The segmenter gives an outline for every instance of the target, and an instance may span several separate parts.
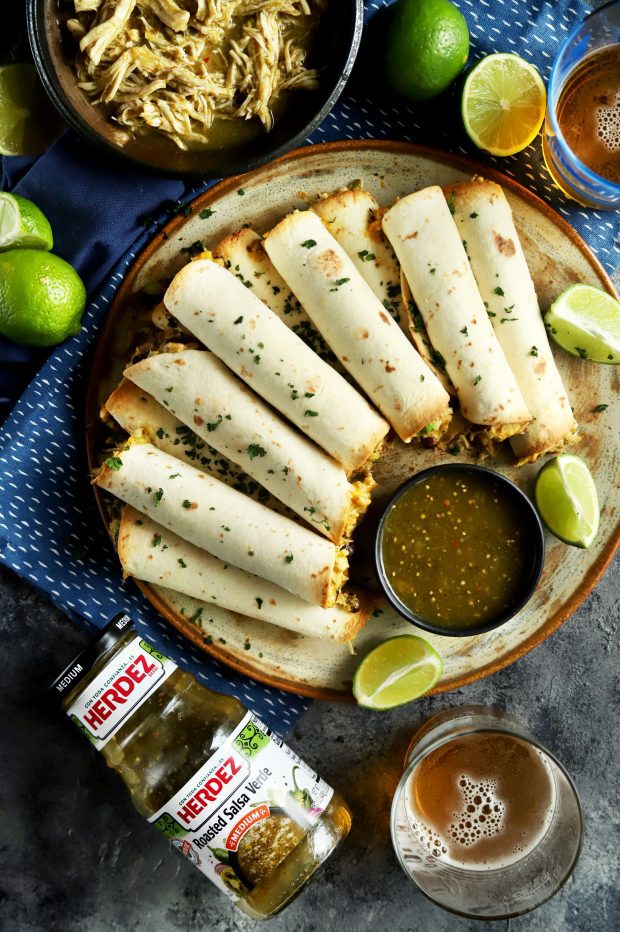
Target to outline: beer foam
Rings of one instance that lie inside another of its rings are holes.
[[[467,774],[462,774],[459,778],[458,783],[463,803],[462,809],[458,812],[454,813],[455,821],[450,824],[449,833],[452,842],[465,847],[469,847],[484,837],[491,837],[501,832],[504,826],[505,805],[498,797],[496,791],[496,781],[491,779],[481,782],[475,782]]]
[[[596,130],[598,138],[603,145],[612,152],[620,150],[620,92],[615,95],[613,102],[609,105],[599,107],[596,111]]]

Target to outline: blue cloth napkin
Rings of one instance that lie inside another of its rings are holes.
[[[50,217],[57,237],[55,250],[78,267],[93,298],[86,313],[82,333],[54,351],[15,407],[0,436],[0,560],[46,592],[59,607],[97,629],[118,609],[128,610],[146,636],[182,662],[213,688],[235,694],[275,727],[288,728],[305,703],[279,691],[262,687],[199,655],[155,614],[132,585],[121,587],[119,567],[94,506],[84,452],[82,406],[92,344],[122,276],[155,228],[143,230],[139,216],[155,212],[160,202],[190,198],[205,186],[190,192],[178,181],[148,176],[128,166],[105,161],[71,134],[67,134],[35,162],[4,159],[4,185],[36,201]],[[542,160],[539,139],[518,155],[504,160],[481,156],[460,134],[456,89],[426,107],[414,108],[383,95],[378,86],[376,68],[369,66],[363,50],[359,65],[343,98],[309,141],[316,142],[346,138],[395,138],[417,142],[473,156],[516,178],[563,214],[591,247],[607,271],[613,275],[620,259],[618,213],[600,214],[569,201],[553,186]],[[514,51],[538,67],[546,82],[560,41],[589,10],[580,0],[528,3],[518,0],[456,0],[468,22],[472,43],[471,60],[496,51]],[[388,0],[366,0],[365,43],[372,61],[374,36]],[[11,378],[30,356],[27,350],[13,346],[17,362],[1,365]],[[0,348],[0,360],[6,359],[6,345]],[[114,262],[128,248],[110,275]],[[169,215],[170,203],[160,215]]]

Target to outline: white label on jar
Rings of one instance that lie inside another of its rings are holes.
[[[254,715],[248,712],[222,745],[163,807],[149,819],[170,840],[171,844],[233,900],[243,896],[270,873],[318,820],[332,797],[333,790]]]
[[[137,635],[118,653],[111,660],[84,690],[67,710],[67,714],[82,730],[93,744],[99,749],[105,745],[129,718],[177,668],[173,661],[158,652]]]

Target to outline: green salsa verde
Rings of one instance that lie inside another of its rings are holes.
[[[500,619],[509,617],[522,599],[531,582],[535,551],[528,533],[530,524],[522,502],[508,487],[485,472],[476,472],[465,467],[432,474],[418,483],[412,484],[399,496],[385,518],[381,543],[381,555],[386,581],[402,604],[422,620],[438,628],[456,629],[485,627]]]

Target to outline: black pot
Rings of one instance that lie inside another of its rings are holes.
[[[72,41],[60,19],[67,19],[66,7],[60,8],[58,0],[27,0],[28,31],[35,64],[47,92],[66,122],[87,140],[114,157],[119,156],[162,174],[193,177],[216,178],[244,173],[270,161],[303,142],[322,121],[338,100],[351,73],[360,44],[363,25],[363,0],[334,0],[328,4],[318,28],[315,59],[311,64],[321,69],[320,87],[316,90],[296,92],[292,103],[276,121],[273,129],[237,146],[188,151],[181,150],[171,141],[151,135],[123,142],[120,133],[97,106],[92,105],[78,87],[70,62]]]

